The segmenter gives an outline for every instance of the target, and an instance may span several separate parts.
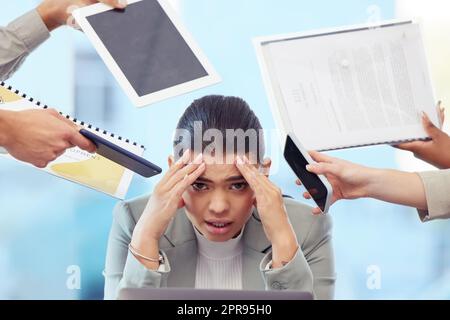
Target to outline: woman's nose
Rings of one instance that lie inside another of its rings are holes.
[[[216,192],[212,197],[209,204],[209,210],[214,213],[219,214],[221,214],[227,212],[229,208],[229,204],[228,200],[225,195],[224,195],[220,192]]]

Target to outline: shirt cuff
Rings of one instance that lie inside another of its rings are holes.
[[[12,22],[7,26],[15,35],[19,39],[24,43],[29,53],[36,48],[51,36],[44,22],[39,14],[36,9],[35,9],[23,15]]]
[[[169,266],[165,263],[160,263],[159,268],[158,266],[157,272],[163,273],[167,273],[171,270],[167,267]]]
[[[423,223],[429,221],[436,219],[450,218],[450,202],[448,199],[448,195],[450,174],[450,170],[441,170],[439,171],[431,171],[418,173],[422,181],[425,192],[428,210],[418,210],[419,216]]]
[[[271,259],[272,255],[271,254],[267,256],[267,259],[271,258],[270,259],[270,260],[263,261],[263,266],[265,262],[265,269],[264,267],[263,271],[268,271],[272,270],[273,260]],[[300,249],[301,248],[298,248],[295,254],[291,260],[284,265],[285,266],[280,267],[280,269],[284,268],[294,260],[297,256]]]

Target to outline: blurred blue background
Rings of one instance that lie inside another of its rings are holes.
[[[137,141],[147,147],[145,157],[167,169],[167,157],[171,152],[171,137],[179,117],[193,99],[212,93],[241,96],[250,104],[259,117],[265,129],[275,129],[251,41],[252,37],[367,22],[375,15],[382,19],[395,18],[403,7],[393,0],[368,1],[364,0],[325,1],[283,0],[172,0],[173,5],[223,79],[223,83],[138,110],[130,103],[83,34],[68,28],[60,28],[52,34],[52,38],[33,53],[20,70],[8,83],[60,110]],[[52,176],[9,159],[1,158],[0,164],[0,299],[103,299],[103,281],[102,273],[112,210],[118,200]],[[386,204],[371,199],[337,203],[331,211],[334,221],[333,231],[337,272],[336,299],[450,299],[450,223],[444,221],[421,224],[414,209]],[[387,146],[381,146],[335,152],[331,154],[353,161],[377,167],[402,168],[420,168],[417,163]],[[40,2],[31,0],[13,1],[0,0],[0,25],[5,25],[19,15],[35,7]],[[272,178],[286,193],[300,200],[301,190],[294,185],[294,177],[284,160],[273,159],[280,168]],[[159,176],[146,180],[135,176],[128,195],[128,199],[151,191]],[[73,268],[81,272],[81,288],[75,288],[69,285]],[[269,141],[269,149],[278,150],[277,141]],[[371,280],[378,274],[380,282],[374,289]],[[448,37],[448,29],[438,29]]]

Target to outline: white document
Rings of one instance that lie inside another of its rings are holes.
[[[434,124],[439,126],[439,120],[419,23],[410,21],[402,22],[381,24],[375,27],[359,27],[309,34],[298,34],[255,39],[255,41],[266,86],[271,102],[271,107],[280,129],[285,133],[292,130],[307,149],[320,151],[376,144],[393,144],[405,141],[428,138],[421,124],[421,111],[426,112]]]

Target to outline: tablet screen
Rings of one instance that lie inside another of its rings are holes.
[[[88,16],[87,19],[129,82],[140,97],[171,87],[207,76],[207,72],[177,29],[160,5],[157,0],[144,0],[128,6],[125,11],[112,10]]]

